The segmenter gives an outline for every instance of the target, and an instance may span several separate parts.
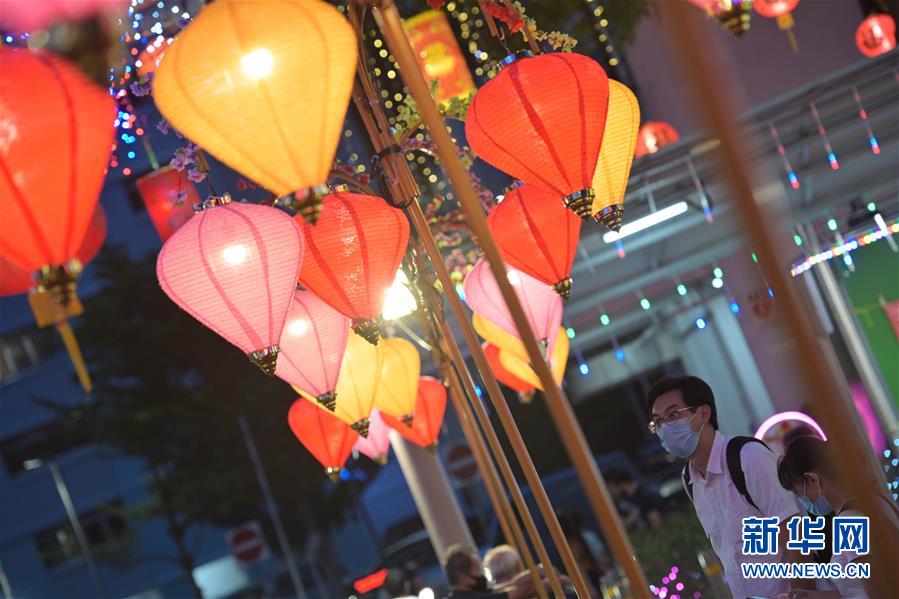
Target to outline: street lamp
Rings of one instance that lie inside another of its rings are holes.
[[[100,597],[104,599],[108,596],[95,562],[68,489],[57,464],[53,460],[32,459],[22,462],[25,470],[34,470],[46,465],[51,472],[56,488],[69,520],[86,563],[93,578]]]

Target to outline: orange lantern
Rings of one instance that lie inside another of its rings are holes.
[[[428,10],[404,21],[404,29],[420,69],[426,80],[437,82],[432,95],[437,102],[446,102],[455,97],[464,97],[475,90],[475,85],[454,33],[444,13],[437,10]]]
[[[539,378],[533,370],[529,362],[505,350],[500,350],[500,362],[512,375],[537,388],[543,390],[542,385]],[[558,336],[549,356],[549,362],[553,377],[557,384],[561,384],[564,377],[569,351],[569,339],[564,328],[560,328]]]
[[[484,342],[482,347],[491,370],[497,381],[517,392],[522,403],[529,403],[532,399],[535,386],[519,378],[508,370],[501,362],[500,355],[502,351],[499,347],[488,342]]]
[[[435,446],[441,429],[446,407],[447,395],[446,388],[443,383],[431,377],[425,376],[420,377],[414,416],[410,425],[387,414],[382,414],[383,420],[403,437],[421,447],[430,448]]]
[[[176,230],[193,216],[194,212],[193,207],[202,203],[200,197],[194,184],[186,177],[186,173],[179,172],[170,166],[165,166],[140,178],[136,182],[137,189],[144,203],[148,213],[162,241],[166,241]]]
[[[573,53],[550,53],[534,57],[519,58],[508,57],[502,70],[491,80],[479,89],[468,109],[465,121],[466,137],[473,151],[484,161],[524,182],[549,188],[564,199],[565,204],[583,218],[589,218],[593,195],[591,186],[605,126],[609,91],[608,79],[602,67],[588,57]]]
[[[659,121],[648,121],[641,126],[638,133],[635,153],[635,157],[639,158],[647,154],[654,154],[664,147],[679,141],[679,136],[676,130],[672,126],[667,123]]]
[[[375,395],[374,406],[383,413],[401,419],[405,422],[411,422],[414,413],[420,374],[420,356],[415,346],[406,339],[398,338],[382,339],[379,344],[382,360],[379,384]]]
[[[357,53],[357,39],[348,21],[334,7],[320,0],[220,0],[206,5],[166,50],[153,82],[153,96],[160,111],[174,127],[234,169],[279,195],[305,190],[324,183],[331,168],[352,89]]]
[[[595,195],[591,209],[594,219],[615,231],[619,231],[622,223],[623,203],[636,145],[640,119],[639,105],[636,97],[628,87],[614,80],[609,80],[609,110],[601,150],[592,182]]]
[[[505,194],[503,200],[492,209],[487,217],[487,224],[505,261],[512,266],[550,286],[566,300],[570,296],[572,281],[569,275],[575,257],[581,226],[580,220],[571,210],[566,210],[558,195],[545,188],[523,184]]]
[[[876,13],[868,16],[857,28],[855,38],[858,49],[865,57],[875,57],[890,51],[896,47],[896,28],[894,18],[887,14]]]
[[[338,480],[340,471],[350,455],[354,444],[359,437],[348,425],[325,410],[319,409],[311,402],[304,399],[297,399],[288,411],[288,423],[293,433],[304,447],[321,463],[329,477],[334,481]]]

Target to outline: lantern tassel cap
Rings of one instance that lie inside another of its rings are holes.
[[[325,471],[329,479],[333,482],[339,482],[341,468],[337,467],[327,467]]]
[[[520,50],[513,53],[506,55],[499,63],[500,68],[503,68],[521,59],[526,58],[530,58],[534,57],[534,53],[530,50]]]
[[[738,2],[733,2],[730,8],[721,11],[714,15],[717,21],[733,35],[740,39],[750,28],[751,10],[744,5],[752,3]]]
[[[565,278],[553,284],[553,288],[566,302],[570,299],[573,282],[573,280],[570,276]]]
[[[366,417],[359,420],[352,424],[350,427],[364,438],[368,437],[370,422],[369,418]]]
[[[316,397],[316,401],[330,412],[334,412],[336,408],[336,392],[332,390],[321,394]]]
[[[38,291],[45,291],[49,292],[54,302],[61,306],[67,306],[76,293],[77,285],[77,280],[80,275],[82,268],[81,262],[76,258],[63,264],[53,265],[45,265],[33,275]]]
[[[402,421],[407,427],[411,428],[413,423],[414,418],[414,414],[407,414],[403,416],[402,417]]]
[[[204,211],[212,208],[229,204],[232,202],[232,196],[228,193],[224,193],[219,196],[209,196],[205,201],[200,204],[194,204],[194,210],[195,213]]]
[[[519,392],[518,397],[520,405],[530,405],[533,401],[535,392],[533,389],[528,391],[523,392]]]
[[[365,320],[357,319],[353,321],[353,328],[354,332],[362,337],[371,344],[377,345],[380,335],[380,327],[377,319],[373,319]]]
[[[565,196],[564,200],[565,206],[576,213],[581,219],[586,219],[590,217],[593,200],[595,194],[592,188],[584,188]]]
[[[278,345],[277,344],[252,352],[249,356],[250,360],[260,368],[263,372],[269,376],[273,376],[275,371],[277,357],[280,350]]]
[[[615,204],[602,209],[594,215],[594,220],[606,226],[611,230],[615,232],[619,232],[622,226],[623,208],[622,204]]]

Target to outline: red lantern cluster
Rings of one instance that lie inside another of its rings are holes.
[[[867,17],[857,28],[855,38],[858,49],[865,57],[875,57],[890,51],[896,47],[896,25],[893,17],[887,14],[875,13]]]

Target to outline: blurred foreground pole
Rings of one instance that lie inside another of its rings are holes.
[[[447,548],[454,544],[460,544],[477,550],[477,546],[467,525],[443,465],[435,452],[417,446],[407,441],[395,431],[390,431],[390,442],[422,519],[436,555],[442,566]]]
[[[660,18],[670,38],[672,51],[680,60],[685,89],[692,90],[696,115],[704,120],[712,136],[722,142],[715,152],[722,177],[728,182],[739,217],[744,225],[751,246],[785,316],[784,325],[791,331],[797,346],[797,360],[806,389],[806,398],[816,402],[830,443],[837,448],[839,474],[857,493],[856,499],[862,512],[869,516],[872,550],[869,556],[877,587],[871,596],[882,597],[896,596],[899,580],[897,556],[888,554],[889,541],[884,535],[892,528],[884,524],[883,503],[864,490],[875,490],[883,494],[885,483],[879,465],[872,453],[860,421],[849,396],[846,383],[838,373],[832,371],[815,338],[806,307],[800,301],[787,270],[781,263],[781,256],[788,255],[790,215],[783,208],[783,198],[756,197],[753,183],[764,180],[764,172],[759,176],[750,172],[752,140],[747,138],[737,124],[741,104],[733,92],[739,88],[731,70],[716,68],[715,61],[721,59],[702,46],[701,13],[685,1],[656,3]]]

